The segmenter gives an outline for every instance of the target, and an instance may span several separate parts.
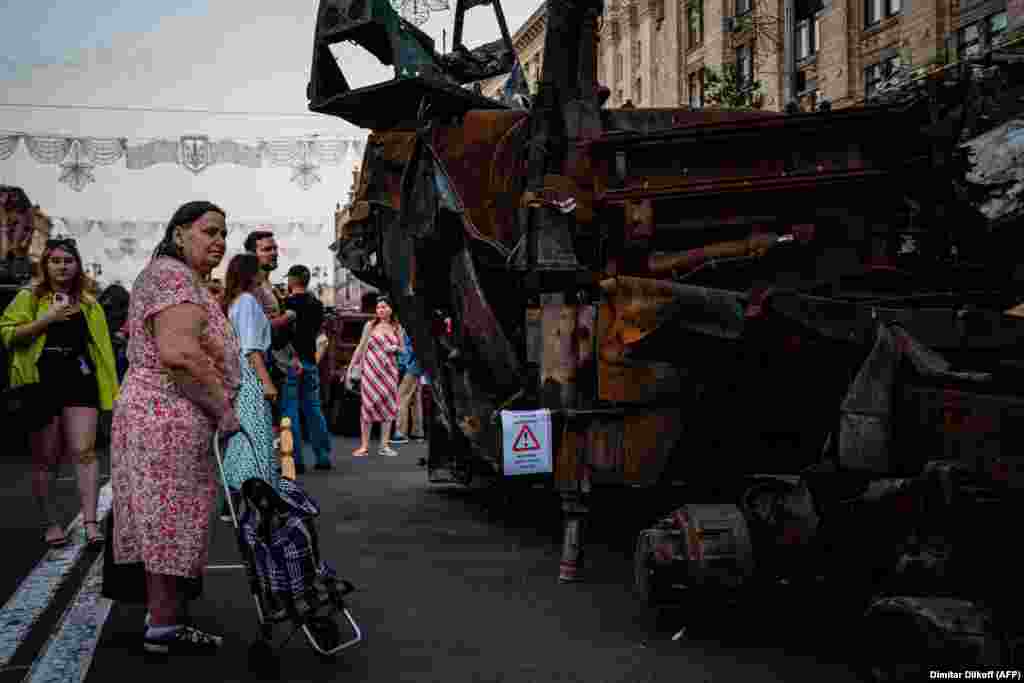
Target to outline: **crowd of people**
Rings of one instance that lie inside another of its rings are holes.
[[[297,431],[294,457],[298,474],[306,473],[301,426],[305,427],[316,470],[331,470],[332,441],[321,406],[318,363],[324,352],[324,305],[309,291],[310,271],[306,266],[294,265],[287,273],[288,295],[279,299],[268,279],[279,263],[274,233],[257,231],[247,236],[244,251],[229,262],[223,288],[212,287],[210,274],[224,259],[227,235],[225,210],[209,202],[188,202],[175,211],[151,259],[134,282],[131,292],[115,285],[98,298],[86,291],[82,259],[74,238],[50,239],[40,259],[37,281],[19,291],[0,317],[0,335],[9,359],[9,391],[29,393],[38,407],[30,435],[33,463],[33,493],[39,507],[45,543],[54,548],[68,544],[54,504],[52,483],[63,453],[76,462],[85,541],[90,548],[106,547],[111,581],[105,578],[104,595],[113,599],[144,603],[148,606],[143,640],[145,651],[157,653],[216,649],[222,640],[191,625],[186,604],[201,593],[211,526],[221,488],[212,446],[215,435],[223,439],[225,475],[232,498],[240,493],[242,482],[257,477],[275,486],[282,473],[274,449],[274,425],[286,415]],[[353,456],[367,456],[372,423],[381,423],[380,456],[398,455],[391,445],[424,438],[422,388],[429,380],[416,361],[409,338],[386,297],[381,296],[346,373],[344,385],[361,396],[362,439]],[[105,537],[97,519],[98,478],[97,427],[100,413],[112,414],[109,442],[113,503]]]

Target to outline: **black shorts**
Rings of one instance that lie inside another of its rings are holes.
[[[99,409],[99,392],[95,368],[90,359],[85,356],[89,374],[84,374],[78,357],[44,351],[38,363],[41,384],[47,388],[44,392],[46,398],[45,405],[40,407],[52,417],[59,415],[65,407],[89,407]]]

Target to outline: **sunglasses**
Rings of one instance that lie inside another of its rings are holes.
[[[76,246],[76,240],[73,238],[56,238],[56,239],[47,239],[45,246],[48,249],[64,246],[75,248]]]

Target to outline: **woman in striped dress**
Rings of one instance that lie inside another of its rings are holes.
[[[360,368],[361,420],[361,446],[352,453],[356,457],[366,456],[369,450],[369,440],[372,422],[381,422],[381,446],[378,453],[385,456],[394,456],[398,454],[389,444],[392,426],[397,417],[399,376],[397,362],[397,353],[404,348],[403,330],[394,315],[390,302],[386,297],[379,297],[376,306],[376,318],[368,323],[363,335],[367,336],[365,344],[361,344],[351,364]]]

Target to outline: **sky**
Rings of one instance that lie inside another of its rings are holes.
[[[129,143],[198,133],[245,142],[308,135],[364,139],[368,132],[337,118],[309,113],[306,97],[318,0],[168,0],[157,3],[108,0],[11,0],[0,12],[0,33],[3,45],[0,66],[0,132],[127,138]],[[166,220],[178,205],[193,198],[211,199],[226,208],[232,221],[331,220],[337,202],[346,202],[355,162],[320,169],[322,181],[306,192],[291,182],[288,168],[247,169],[235,166],[212,167],[197,176],[173,164],[129,172],[123,164],[95,169],[96,181],[78,193],[57,181],[61,169],[34,162],[22,145],[10,159],[0,161],[0,182],[22,185],[33,200],[51,215],[110,220]],[[346,45],[337,49],[346,75],[354,87],[390,79],[394,71],[357,47]],[[484,6],[467,11],[464,42],[471,48],[500,37],[492,8]],[[502,8],[513,33],[539,5],[539,0],[506,0]],[[454,11],[439,11],[421,28],[441,45],[443,28],[450,48]],[[295,258],[326,260],[322,255],[331,236],[296,238]],[[136,111],[140,108],[203,110],[230,114]],[[93,109],[35,108],[20,105],[85,105]],[[129,111],[103,109],[121,106]]]

